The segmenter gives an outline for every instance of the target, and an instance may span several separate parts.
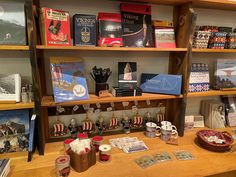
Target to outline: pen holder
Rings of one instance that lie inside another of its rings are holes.
[[[95,147],[92,146],[90,151],[85,153],[79,154],[76,153],[71,150],[68,153],[70,157],[70,163],[73,169],[78,172],[83,172],[85,171],[90,167],[96,164],[96,151]]]
[[[109,85],[106,83],[95,83],[95,93],[97,96],[101,96],[102,95],[104,91],[108,91],[109,89]]]

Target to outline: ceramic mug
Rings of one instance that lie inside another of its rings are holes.
[[[177,130],[175,126],[171,125],[172,126],[161,126],[161,139],[164,141],[168,141],[172,135],[174,135],[178,134]]]
[[[173,124],[171,122],[167,121],[161,121],[161,126],[171,126]]]
[[[158,125],[152,122],[147,122],[146,125],[146,131],[149,132],[156,132],[157,128],[158,127],[159,129],[159,126],[157,126]]]

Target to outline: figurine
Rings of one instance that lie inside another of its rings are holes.
[[[73,117],[70,121],[70,123],[68,127],[69,130],[72,138],[77,138],[78,126],[76,121]]]
[[[67,134],[67,127],[63,124],[65,123],[63,123],[58,120],[56,120],[58,121],[54,124],[52,129],[51,130],[51,136],[56,136],[54,137],[61,136],[65,136],[63,135]]]
[[[82,126],[80,128],[81,132],[84,133],[91,134],[94,130],[94,125],[92,121],[88,118],[88,115],[85,120],[83,122]]]
[[[150,112],[148,110],[145,115],[145,123],[149,122],[153,122],[153,117],[152,117]]]
[[[158,110],[156,120],[157,125],[160,126],[162,121],[166,120],[165,119],[165,108],[161,102],[158,106]]]
[[[98,126],[98,131],[99,135],[102,135],[104,133],[102,132],[106,130],[106,128],[103,117],[100,115],[96,123],[97,128]]]
[[[133,123],[132,126],[135,127],[142,127],[143,125],[143,117],[138,114],[138,110],[136,113],[136,114],[133,119]]]
[[[125,132],[126,134],[130,133],[131,123],[131,122],[128,117],[129,116],[125,115],[124,116],[121,122],[123,125],[124,134]]]

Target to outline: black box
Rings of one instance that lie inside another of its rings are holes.
[[[119,62],[118,65],[118,84],[119,88],[124,89],[135,89],[137,86],[137,66],[136,62]]]
[[[94,15],[76,14],[73,16],[73,20],[74,38],[74,45],[77,46],[96,46],[96,33],[97,29],[96,24],[96,16]]]
[[[147,5],[131,4],[125,3],[121,3],[121,8],[120,6],[121,12],[122,29],[123,41],[123,46],[128,47],[152,47],[154,46],[153,41],[153,33],[151,15],[151,6]]]
[[[116,97],[120,97],[131,96],[141,96],[142,94],[142,90],[139,88],[138,87],[134,89],[121,89],[117,87],[113,87],[112,90],[112,95]]]

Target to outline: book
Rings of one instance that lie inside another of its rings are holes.
[[[0,74],[0,102],[6,102],[11,101],[20,102],[21,100],[21,78],[20,74],[12,74],[8,75],[4,74]]]
[[[36,116],[34,113],[31,117],[30,124],[29,136],[29,140],[28,155],[28,161],[31,161],[32,159],[32,154],[34,150],[34,146],[35,148],[34,143],[35,143],[34,140],[35,132]]]
[[[6,2],[1,2],[0,7],[0,44],[5,45],[26,45],[27,42],[26,37],[26,22],[25,17],[24,2],[14,2],[4,1]]]
[[[221,98],[224,104],[225,104],[226,112],[226,121],[228,126],[232,127],[236,126],[236,97],[232,96],[225,96]]]
[[[121,13],[122,29],[123,41],[125,47],[152,47],[154,46],[153,41],[153,33],[151,15],[151,6],[149,5],[132,4],[126,3],[121,3],[120,7]]]
[[[97,29],[96,24],[96,16],[94,15],[79,14],[75,14],[73,17],[74,36],[74,45],[77,46],[96,46],[96,33]]]
[[[192,63],[191,68],[190,74],[189,87],[189,92],[198,92],[209,91],[210,87],[210,83],[209,74],[208,64],[200,63]]]
[[[176,48],[175,37],[175,33],[173,28],[156,28],[154,29],[155,39],[155,48]]]
[[[0,153],[4,153],[22,151],[26,151],[28,150],[29,132],[29,111],[27,110],[13,110],[9,111],[0,111]]]
[[[85,69],[84,68],[83,62],[82,60],[77,58],[59,57],[51,57],[50,60],[52,82],[54,97],[54,101],[57,103],[61,102],[65,102],[79,100],[84,100],[89,98],[88,93],[87,83],[84,74]]]
[[[99,12],[98,15],[98,19],[99,29],[98,34],[99,32],[98,41],[98,45],[101,46],[122,46],[123,44],[122,36],[121,23],[121,18],[120,14],[115,13],[111,13]]]
[[[10,159],[0,159],[0,177],[7,177],[10,171]]]
[[[215,89],[236,89],[236,59],[217,59],[217,60],[215,68],[215,74],[214,72],[215,80],[214,85]]]
[[[49,8],[43,7],[45,8],[41,8],[40,15],[41,36],[41,38],[44,45],[64,46],[70,46],[71,44],[70,24],[70,17],[68,12],[67,11],[57,10]]]
[[[137,63],[135,62],[118,62],[118,87],[121,89],[130,89],[128,90],[136,89],[137,87]]]

